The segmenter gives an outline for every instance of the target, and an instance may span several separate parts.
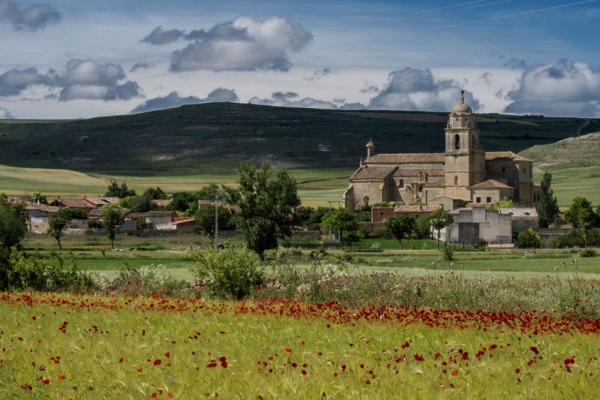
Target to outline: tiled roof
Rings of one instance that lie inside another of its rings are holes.
[[[497,159],[511,159],[514,161],[533,161],[529,159],[510,151],[503,151],[501,152],[486,152],[485,155],[485,161],[489,161]]]
[[[100,218],[106,210],[107,209],[99,208],[98,209],[94,209],[87,213],[88,217],[96,217]],[[130,212],[130,210],[123,208],[121,210],[121,214],[125,216],[129,214]]]
[[[491,179],[486,181],[485,181],[475,185],[471,186],[471,189],[513,189],[513,188],[503,183],[496,180]]]
[[[399,205],[395,207],[395,213],[400,213],[404,212],[409,213],[417,213],[421,212],[425,213],[429,213],[441,208],[439,205],[435,205],[411,206],[401,206]]]
[[[370,166],[366,165],[359,168],[349,179],[352,180],[381,180],[385,178],[396,171],[398,167],[382,167]]]
[[[59,207],[42,204],[31,203],[27,203],[26,208],[26,210],[36,210],[44,212],[52,213],[57,211],[61,208]]]
[[[399,153],[397,154],[377,154],[364,160],[366,164],[391,164],[414,163],[443,163],[445,158],[444,153]]]
[[[141,213],[132,213],[128,215],[129,218],[134,219],[142,218],[163,217],[172,217],[177,214],[176,213],[172,211],[149,211],[151,212]]]
[[[394,174],[395,177],[405,177],[420,176],[422,172],[423,172],[430,176],[444,176],[444,169],[398,169]]]
[[[78,199],[64,199],[58,198],[51,204],[61,204],[65,207],[76,208],[93,208],[93,206],[86,202],[82,200]]]
[[[194,218],[192,217],[174,217],[172,223],[175,225],[183,224],[187,223],[194,222]]]
[[[441,179],[439,179],[433,180],[424,184],[423,187],[429,188],[430,187],[444,187],[445,185],[445,179],[443,178]]]
[[[119,202],[119,198],[117,197],[106,197],[102,196],[98,197],[89,197],[84,195],[81,199],[82,200],[90,204],[95,207],[100,206],[107,204],[118,204]]]

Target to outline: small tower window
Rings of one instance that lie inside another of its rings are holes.
[[[399,182],[398,186],[400,187],[398,188],[404,188],[404,179],[400,179]]]
[[[505,173],[506,172],[506,168],[504,167],[502,167],[502,173]]]
[[[458,178],[456,175],[454,178],[454,185],[457,186],[458,184]]]
[[[457,133],[455,136],[455,149],[460,149],[460,137]]]

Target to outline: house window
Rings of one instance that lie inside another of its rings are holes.
[[[481,203],[481,197],[476,197],[476,203],[479,203],[477,204]]]
[[[404,179],[400,179],[399,182],[399,186],[400,188],[404,188]]]
[[[386,219],[385,218],[385,213],[383,212],[379,212],[379,216],[380,220]]]
[[[492,198],[490,197],[486,197],[486,203],[492,203]]]

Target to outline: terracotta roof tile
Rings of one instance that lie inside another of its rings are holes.
[[[427,174],[431,177],[432,176],[444,176],[444,169],[398,169],[394,174],[395,177],[406,177],[419,176],[423,172]]]
[[[366,165],[361,167],[349,178],[351,181],[356,180],[381,180],[385,178],[396,171],[398,167],[382,167],[370,166]]]
[[[391,164],[414,163],[443,163],[445,158],[444,153],[400,153],[398,154],[377,154],[364,160],[366,164]]]
[[[513,189],[513,188],[503,183],[496,180],[491,179],[486,181],[485,181],[475,185],[471,186],[471,189]]]
[[[485,157],[486,161],[489,161],[497,159],[511,159],[515,161],[533,161],[529,159],[510,151],[502,151],[500,152],[487,152],[485,153]]]
[[[395,213],[407,212],[408,213],[416,213],[418,212],[429,213],[441,208],[439,205],[434,205],[412,206],[401,206],[399,205],[395,207]]]

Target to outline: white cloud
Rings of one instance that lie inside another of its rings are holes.
[[[141,41],[156,45],[172,43],[181,39],[192,42],[182,49],[174,51],[171,55],[171,71],[209,70],[214,71],[245,71],[268,70],[287,71],[291,68],[290,53],[298,52],[306,48],[311,42],[313,38],[312,33],[301,26],[290,22],[283,18],[273,16],[263,20],[247,17],[239,17],[231,21],[218,24],[207,30],[202,29],[193,31],[188,34],[181,30],[176,29],[165,31],[159,26]]]
[[[537,66],[524,71],[521,77],[517,88],[509,92],[507,96],[512,101],[504,111],[512,113],[529,113],[556,116],[600,116],[600,74],[591,69],[589,64],[563,59],[551,63]]]
[[[407,68],[391,72],[388,77],[388,81],[379,94],[370,100],[368,109],[381,109],[419,111],[450,111],[456,104],[461,88],[452,80],[443,80],[435,79],[431,71],[427,68],[421,69]],[[480,107],[480,102],[474,98],[471,92],[465,91],[465,100],[476,112]]]
[[[16,118],[9,110],[3,107],[0,107],[0,119],[12,119]]]
[[[15,1],[11,0],[0,0],[0,22],[7,22],[12,24],[15,29],[33,31],[44,28],[46,25],[58,23],[61,19],[61,14],[48,4],[35,4],[28,8],[20,10]]]
[[[235,91],[223,88],[218,88],[209,93],[206,98],[199,98],[195,96],[181,97],[177,91],[174,91],[163,97],[158,97],[150,99],[133,109],[130,113],[139,113],[178,107],[183,105],[196,104],[215,102],[240,102]]]

